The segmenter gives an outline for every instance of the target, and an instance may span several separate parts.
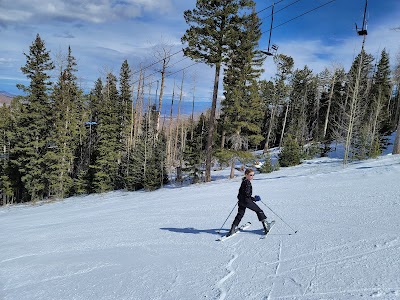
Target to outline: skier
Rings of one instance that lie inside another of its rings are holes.
[[[234,220],[230,230],[226,236],[229,236],[235,233],[239,224],[245,213],[246,208],[256,212],[257,216],[259,220],[262,224],[264,229],[264,233],[267,234],[270,228],[268,223],[266,219],[267,219],[263,211],[255,202],[262,199],[258,196],[252,197],[252,186],[251,181],[254,177],[254,171],[251,169],[245,169],[245,175],[242,180],[238,195],[238,212]]]

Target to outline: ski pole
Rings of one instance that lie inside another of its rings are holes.
[[[217,232],[218,233],[220,233],[221,229],[222,229],[226,222],[229,218],[233,211],[236,207],[238,204],[238,203],[237,201],[235,205],[224,222],[221,227]]]
[[[276,213],[268,206],[261,200],[260,199],[261,203],[262,203],[273,213],[283,222],[292,230],[293,230],[295,234],[299,231],[295,230],[286,222]]]

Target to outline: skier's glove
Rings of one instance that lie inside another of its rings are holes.
[[[257,202],[257,201],[261,201],[261,197],[259,195],[255,195],[254,197],[254,201]]]

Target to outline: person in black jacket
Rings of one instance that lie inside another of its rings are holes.
[[[255,212],[259,220],[262,223],[265,233],[268,233],[269,229],[269,225],[266,220],[266,217],[263,211],[255,202],[256,198],[252,196],[252,189],[251,180],[253,180],[254,175],[254,171],[251,169],[245,169],[245,176],[242,181],[237,198],[238,198],[238,212],[234,220],[230,230],[227,236],[228,236],[236,232],[238,226],[245,213],[246,209],[247,208]],[[258,196],[255,197],[259,198]]]

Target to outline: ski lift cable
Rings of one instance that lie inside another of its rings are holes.
[[[265,8],[260,10],[261,11],[256,12],[256,14],[260,14],[259,13],[268,9],[272,7],[274,5],[271,5]],[[278,1],[274,3],[275,5],[285,0],[281,0],[279,1]]]
[[[134,75],[138,73],[142,70],[145,70],[161,62],[165,59],[167,59],[176,55],[183,51],[183,49],[181,49],[165,57],[150,64],[144,67],[139,70],[132,73]],[[296,0],[296,1],[286,6],[278,11],[276,12],[279,12],[285,9],[291,5],[297,2],[302,1],[300,0]],[[263,11],[267,9],[272,7],[272,5],[270,5],[270,6],[263,9],[256,13],[258,14]],[[281,0],[276,2],[275,1],[275,5],[283,1],[285,0]],[[188,59],[186,56],[185,59]]]
[[[148,75],[141,79],[139,79],[133,82],[132,84],[138,83],[140,81],[148,78],[151,77],[156,74],[160,73],[160,71],[156,71],[154,72],[149,75]],[[184,57],[184,58],[179,60],[173,64],[166,67],[166,68],[170,68],[187,59],[188,59],[188,57]]]
[[[274,12],[274,13],[267,16],[259,20],[263,20],[269,17],[273,16],[273,14],[277,14],[278,12],[282,12],[281,11],[286,9],[292,5],[293,5],[298,2],[303,1],[301,0],[297,0],[293,2],[278,10]],[[280,2],[282,2],[280,1],[278,2],[276,2],[275,5]],[[274,5],[269,6],[271,7]]]
[[[166,77],[168,77],[180,72],[189,68],[200,63],[201,62],[196,62],[192,64],[174,72],[166,75]],[[156,81],[153,81],[144,85],[144,86],[148,86],[158,81],[159,80],[154,80]]]
[[[272,28],[273,29],[275,29],[288,23],[305,15],[321,8],[337,0],[331,0],[321,5],[303,13],[297,16],[282,23]],[[271,30],[267,30],[269,31],[262,32],[262,34],[269,32]]]
[[[331,0],[323,4],[305,12],[299,15],[280,24],[276,26],[271,29],[264,32],[261,33],[263,34],[269,32],[272,30],[284,25],[292,21],[305,15],[321,8],[337,0]],[[182,51],[184,51],[182,49],[170,55],[166,56],[166,57],[151,64],[141,69],[144,70],[151,67],[167,58],[169,58],[176,55]],[[184,70],[193,66],[199,63],[200,62],[196,62],[175,72],[167,75],[168,76],[170,76]],[[278,11],[281,11],[292,5],[302,0],[296,0]],[[190,58],[186,57],[177,62],[177,63]],[[152,82],[145,85],[146,86],[156,82],[157,81],[152,81]],[[146,77],[147,78],[159,72],[156,72]],[[135,71],[134,74],[138,73],[140,71]],[[284,0],[277,2],[278,3],[282,1]],[[268,7],[272,7],[272,4],[271,6]]]
[[[133,73],[133,74],[137,74],[138,73],[142,70],[148,69],[149,68],[164,60],[165,59],[167,59],[173,56],[178,54],[179,53],[184,51],[181,48],[180,50],[161,59],[151,64],[146,66],[146,67],[141,68],[141,70],[139,70]]]

